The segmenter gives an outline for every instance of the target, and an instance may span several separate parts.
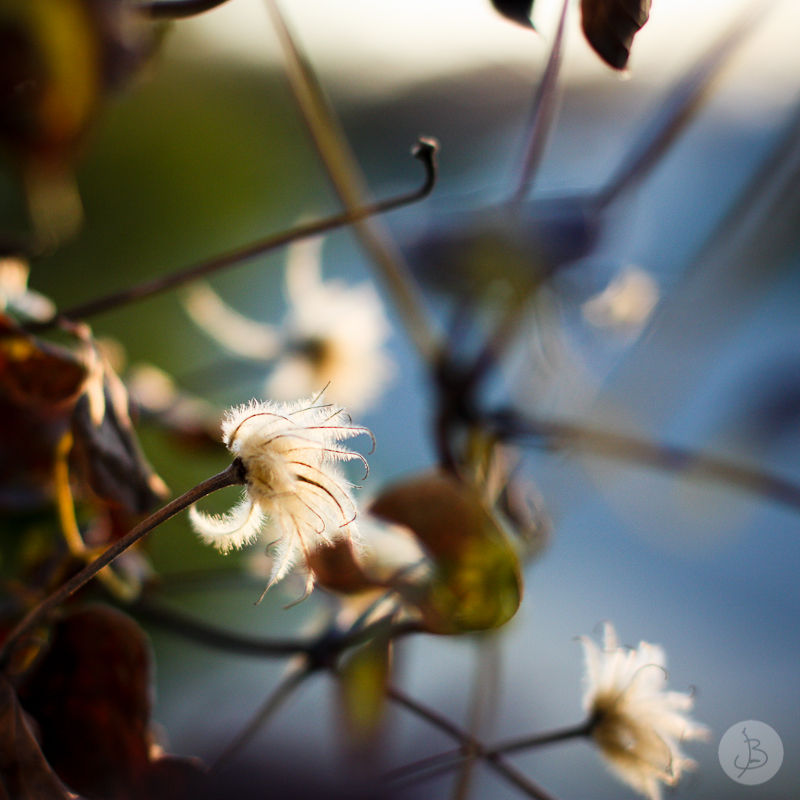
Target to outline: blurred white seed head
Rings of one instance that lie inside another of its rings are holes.
[[[368,430],[354,425],[341,407],[324,403],[318,398],[291,403],[253,402],[228,411],[222,423],[223,441],[234,456],[241,460],[247,482],[241,502],[224,516],[207,516],[192,506],[189,513],[192,524],[203,540],[224,552],[252,543],[263,530],[272,546],[273,565],[269,586],[281,579],[296,565],[307,571],[307,592],[313,585],[313,577],[307,568],[308,555],[317,547],[348,539],[358,551],[360,540],[356,523],[357,509],[348,483],[337,466],[336,461],[359,460],[366,466],[365,457],[341,445],[342,440],[363,434],[371,436]]]
[[[289,249],[286,272],[287,315],[279,327],[250,320],[229,307],[207,284],[200,283],[190,288],[184,296],[184,304],[191,318],[221,345],[238,356],[270,363],[271,369],[264,386],[265,395],[281,400],[310,395],[319,386],[329,384],[328,397],[355,411],[360,411],[372,404],[382,393],[394,371],[394,365],[385,349],[391,330],[382,302],[374,286],[367,281],[351,286],[337,280],[324,281],[321,274],[321,238],[297,243]]]
[[[55,314],[56,307],[49,299],[37,292],[28,288],[29,267],[26,261],[16,257],[11,256],[0,258],[0,312],[10,311],[27,319],[38,321],[47,320]]]
[[[619,272],[603,291],[587,301],[582,305],[583,314],[586,320],[596,327],[626,335],[635,335],[639,333],[652,314],[659,299],[659,287],[653,278],[644,270],[634,265],[629,265]]]
[[[314,387],[330,383],[329,397],[356,411],[360,411],[372,404],[382,393],[393,372],[393,364],[385,349],[391,330],[382,302],[373,284],[366,281],[352,286],[337,280],[323,280],[321,273],[321,238],[292,245],[288,255],[286,278],[289,310],[283,325],[286,349],[266,383],[265,391],[268,395],[281,398],[301,396],[310,392]]]
[[[684,771],[696,767],[695,763],[681,752],[680,743],[687,740],[708,738],[708,728],[688,718],[694,702],[690,694],[664,690],[667,678],[665,655],[661,647],[642,641],[637,648],[619,647],[614,627],[606,623],[602,649],[588,637],[581,637],[586,661],[584,708],[594,721],[592,735],[610,769],[624,782],[651,800],[661,800],[661,784],[672,786],[678,781]]]

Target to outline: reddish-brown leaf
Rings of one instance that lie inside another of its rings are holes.
[[[42,749],[53,768],[67,786],[92,800],[149,800],[164,797],[179,800],[193,796],[195,779],[202,773],[193,761],[155,757],[150,729],[151,697],[150,650],[144,633],[134,621],[119,611],[107,607],[93,606],[68,615],[55,626],[50,649],[20,689],[21,702],[37,723],[41,732]]]
[[[650,12],[651,0],[581,0],[582,26],[585,37],[597,54],[610,66],[619,70],[624,69],[629,58],[631,45],[635,35],[647,21]]]
[[[31,677],[20,689],[20,698],[26,709],[36,719],[41,732],[42,748],[56,772],[67,785],[88,797],[114,800],[131,797],[130,788],[137,785],[149,764],[150,676],[150,652],[143,633],[135,622],[119,611],[97,606],[73,613],[55,625],[51,646]]]
[[[307,564],[313,573],[317,584],[329,590],[345,594],[356,594],[373,589],[378,585],[367,576],[358,564],[348,541],[340,540],[332,545],[324,546],[310,552]]]
[[[68,792],[46,760],[36,740],[28,720],[19,703],[13,689],[6,679],[0,676],[0,800],[76,800],[76,796]]]

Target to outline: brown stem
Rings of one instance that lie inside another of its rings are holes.
[[[201,498],[224,487],[245,483],[240,461],[235,460],[230,466],[218,474],[200,483],[153,514],[112,545],[99,556],[30,611],[10,633],[0,649],[0,669],[5,668],[15,649],[29,632],[71,595],[90,581],[101,570],[148,533],[179,512],[185,509]]]
[[[49,320],[27,325],[27,331],[36,332],[51,328],[71,320],[82,319],[147,298],[217,272],[234,265],[240,264],[295,241],[334,230],[375,215],[384,213],[418,201],[428,196],[434,187],[437,175],[435,155],[438,146],[433,139],[421,138],[412,150],[412,155],[423,163],[426,172],[424,184],[415,191],[316,221],[294,227],[247,246],[212,258],[182,270],[144,282],[136,286],[77,305],[57,314]]]

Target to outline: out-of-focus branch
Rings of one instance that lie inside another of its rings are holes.
[[[528,123],[528,135],[525,147],[522,168],[516,188],[509,201],[509,208],[513,210],[518,209],[530,192],[543,156],[548,139],[560,106],[560,95],[557,87],[557,83],[563,56],[565,27],[570,0],[565,0],[544,72],[536,90]]]
[[[495,413],[486,417],[489,428],[500,440],[527,441],[536,446],[553,451],[572,450],[652,467],[670,472],[686,474],[687,477],[713,480],[782,503],[800,511],[800,485],[760,469],[738,464],[691,449],[653,442],[627,434],[599,430],[571,423],[524,418],[512,411]]]
[[[306,679],[314,672],[314,668],[304,659],[292,667],[245,726],[227,746],[211,766],[212,770],[217,771],[225,765],[248,744],[262,727]]]
[[[300,112],[335,192],[345,209],[351,212],[364,202],[365,190],[360,170],[334,114],[330,108],[310,61],[306,58],[280,10],[276,0],[265,0],[284,53],[284,66]],[[416,282],[397,249],[386,234],[373,221],[362,221],[354,226],[355,232],[380,272],[394,299],[409,336],[422,356],[431,365],[438,356],[440,345],[439,337],[432,324]]]
[[[437,145],[433,140],[421,138],[412,150],[413,156],[422,162],[425,169],[425,179],[423,185],[412,192],[354,209],[313,222],[296,226],[239,249],[217,256],[179,271],[147,281],[136,286],[77,305],[56,314],[49,320],[30,324],[25,328],[33,333],[51,328],[70,320],[79,320],[136,302],[240,264],[296,241],[340,228],[375,215],[381,214],[418,201],[428,196],[434,187],[437,174],[435,157]]]
[[[266,658],[299,655],[307,656],[315,668],[331,667],[342,652],[369,640],[377,630],[386,635],[386,628],[383,620],[364,626],[357,626],[344,631],[335,628],[327,630],[315,639],[262,639],[220,629],[146,599],[142,599],[129,608],[133,614],[141,620],[204,646],[242,655]],[[395,623],[388,633],[389,638],[396,639],[423,630],[416,622]]]
[[[459,764],[466,756],[480,757],[495,771],[527,796],[539,800],[556,800],[556,798],[503,759],[499,751],[487,749],[483,744],[434,710],[413,699],[395,687],[389,687],[386,694],[390,699],[431,724],[458,741],[462,746],[452,754],[456,759],[443,765],[432,773],[428,773],[425,777],[449,771]]]

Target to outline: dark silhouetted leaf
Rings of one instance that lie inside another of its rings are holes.
[[[530,17],[533,5],[533,0],[492,0],[492,4],[498,12],[507,18],[521,25],[532,28]]]
[[[78,611],[63,619],[55,626],[49,650],[20,689],[21,702],[37,723],[41,732],[42,750],[65,785],[89,798],[107,800],[150,800],[154,797],[170,796],[175,799],[191,796],[192,774],[201,774],[194,762],[175,763],[177,758],[161,765],[161,759],[153,759],[153,745],[150,734],[151,686],[150,650],[143,632],[132,619],[112,608],[96,606]],[[163,778],[165,788],[171,787],[175,793],[160,793],[157,786]]]
[[[651,4],[650,0],[581,0],[582,18],[582,28],[588,42],[599,56],[613,68],[620,70],[626,66],[630,53],[631,44],[635,35],[647,21]]]
[[[6,679],[0,676],[0,800],[78,800],[75,795],[67,791],[46,760],[34,736],[25,714],[21,708],[13,689]]]
[[[434,633],[453,634],[499,627],[514,616],[521,600],[522,585],[517,556],[474,490],[445,473],[432,473],[389,489],[378,498],[370,510],[374,514],[411,530],[431,556],[435,567],[432,578],[424,584],[400,584],[397,588],[421,613],[427,629]]]

